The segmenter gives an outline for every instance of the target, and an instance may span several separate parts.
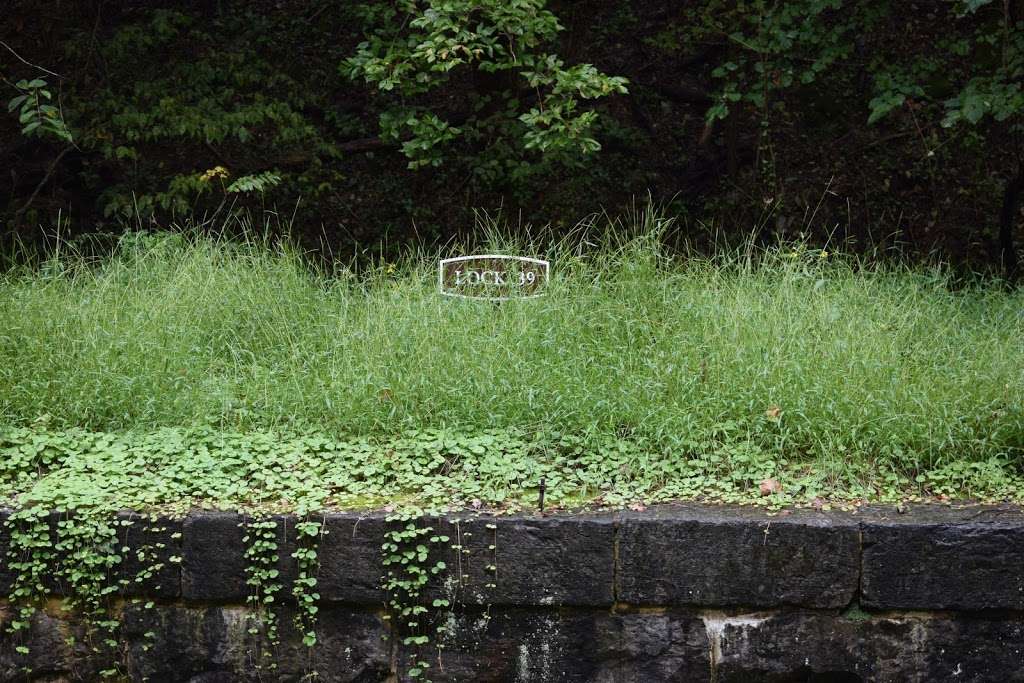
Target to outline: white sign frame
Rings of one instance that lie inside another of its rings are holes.
[[[543,286],[545,290],[549,283],[550,269],[550,261],[529,257],[494,254],[482,254],[447,258],[439,261],[438,276],[439,291],[442,295],[457,298],[488,301],[504,301],[537,298],[544,295],[545,291],[519,296],[481,296],[462,294],[446,290],[444,280],[445,266],[449,264],[482,259],[500,259],[543,266],[544,280]]]

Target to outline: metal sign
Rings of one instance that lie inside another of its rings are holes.
[[[542,295],[548,282],[550,265],[547,260],[525,257],[487,254],[457,257],[441,260],[439,264],[439,289],[443,295],[461,298],[494,301],[537,297]]]

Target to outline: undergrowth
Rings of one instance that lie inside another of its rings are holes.
[[[293,622],[305,646],[316,645],[318,547],[324,510],[383,508],[391,513],[382,555],[386,609],[409,653],[406,676],[430,676],[432,643],[445,628],[436,617],[453,606],[444,598],[427,605],[422,590],[444,567],[432,550],[448,544],[462,557],[463,543],[434,531],[427,519],[441,511],[632,506],[683,499],[827,507],[912,499],[1024,500],[1024,293],[976,282],[953,282],[943,270],[867,264],[797,244],[712,258],[664,253],[658,236],[664,225],[650,214],[641,228],[596,245],[565,241],[548,247],[493,239],[486,251],[546,256],[553,261],[552,279],[543,297],[495,303],[448,299],[436,291],[436,259],[419,254],[361,271],[319,269],[285,246],[171,234],[125,236],[112,256],[92,259],[74,251],[0,275],[0,498],[13,510],[4,524],[13,583],[8,631],[25,632],[56,579],[71,591],[65,604],[85,619],[86,650],[113,663],[100,673],[110,678],[130,676],[122,660],[116,603],[126,585],[159,571],[157,552],[135,578],[123,576],[116,512],[127,509],[177,516],[197,507],[242,511],[255,667],[275,672],[282,600],[297,605]],[[282,585],[277,513],[296,513],[295,581]],[[496,530],[485,559],[493,581],[499,580]]]
[[[422,428],[552,430],[603,440],[626,437],[686,460],[717,442],[812,466],[836,479],[848,479],[852,468],[913,471],[994,458],[1019,459],[1024,449],[1024,293],[978,283],[954,285],[943,270],[868,264],[795,245],[710,258],[666,254],[657,240],[663,224],[651,215],[638,227],[621,226],[599,246],[566,240],[552,245],[492,241],[488,248],[551,258],[552,280],[545,297],[499,304],[451,299],[437,294],[436,258],[418,254],[356,274],[344,266],[327,273],[288,248],[254,241],[241,244],[184,234],[128,235],[111,257],[90,259],[72,252],[0,276],[0,423],[131,432],[206,423],[227,429],[311,429],[334,437],[385,436]]]
[[[997,455],[971,462],[958,461],[927,468],[877,468],[874,463],[850,462],[844,479],[765,449],[754,442],[733,440],[726,434],[683,453],[666,450],[633,437],[591,438],[553,431],[528,432],[509,428],[465,432],[432,429],[414,430],[389,438],[364,437],[338,438],[313,432],[259,431],[235,432],[207,426],[162,428],[149,432],[106,433],[75,429],[56,432],[34,427],[12,427],[0,430],[0,497],[23,508],[79,511],[139,509],[177,515],[194,508],[235,509],[257,515],[292,512],[304,517],[323,510],[368,509],[402,505],[430,509],[537,509],[542,482],[547,510],[598,505],[612,506],[696,498],[741,503],[761,498],[760,482],[775,478],[783,487],[770,498],[774,505],[873,500],[894,501],[914,497],[949,496],[982,499],[1022,498],[1024,475],[1014,459]],[[313,521],[301,534],[315,538],[320,527]],[[266,519],[249,528],[273,528]]]
[[[461,572],[438,560],[435,550],[448,544],[462,558],[463,542],[435,532],[429,520],[446,509],[511,511],[606,506],[640,509],[652,503],[689,498],[744,503],[762,499],[775,508],[796,503],[824,508],[947,496],[1023,501],[1024,480],[1015,461],[998,456],[915,471],[875,469],[870,463],[851,463],[846,479],[831,479],[829,473],[777,455],[752,442],[723,438],[686,453],[664,451],[633,436],[601,439],[551,431],[527,432],[513,428],[472,431],[420,429],[389,438],[365,437],[338,438],[317,432],[229,431],[214,426],[168,427],[146,432],[52,431],[40,426],[0,428],[0,496],[18,507],[4,523],[9,540],[7,566],[15,577],[9,597],[17,611],[6,627],[14,636],[27,629],[51,588],[46,577],[57,576],[68,595],[64,605],[83,619],[88,654],[111,662],[101,673],[111,677],[131,677],[130,661],[116,656],[120,642],[117,592],[133,580],[117,570],[129,548],[118,544],[115,512],[128,507],[176,517],[196,507],[241,510],[244,515],[251,649],[256,670],[275,673],[282,597],[297,605],[293,622],[305,647],[317,646],[317,553],[323,526],[315,514],[331,509],[383,508],[390,512],[382,553],[386,615],[409,654],[403,662],[407,676],[428,680],[445,632],[443,615],[456,606],[447,598],[426,599],[424,590],[433,575]],[[279,524],[273,513],[298,513],[296,549],[286,560],[297,569],[288,587],[280,576]],[[499,555],[496,526],[488,524],[493,537],[482,560],[497,582]],[[157,571],[156,554],[134,580],[143,580]],[[779,481],[781,489],[761,499],[763,481]],[[151,610],[155,603],[135,598]]]

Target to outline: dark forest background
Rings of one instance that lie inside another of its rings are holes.
[[[406,241],[439,242],[471,232],[477,210],[564,231],[598,210],[615,215],[651,200],[676,221],[675,236],[700,246],[753,233],[762,241],[796,238],[953,262],[975,269],[1015,273],[1021,231],[1024,3],[1014,0],[909,2],[818,0],[672,2],[663,0],[488,3],[373,3],[278,1],[127,2],[6,0],[0,19],[0,86],[6,107],[0,111],[0,215],[4,242],[41,243],[59,227],[63,236],[122,231],[230,210],[276,211],[306,247],[342,254],[396,250]],[[472,58],[416,84],[417,55],[394,55],[379,62],[408,79],[389,90],[372,76],[367,55],[404,40],[433,4],[463,17],[474,31],[491,21],[529,22],[551,11],[563,30],[520,38],[518,61],[531,52],[557,55],[567,67],[590,63],[604,76],[625,78],[625,86],[578,100],[579,112],[597,113],[586,134],[601,147],[532,145],[519,117],[559,86],[530,84],[521,67]],[[414,111],[445,123],[429,127],[380,125],[392,113]],[[445,136],[446,124],[458,127],[461,135]]]

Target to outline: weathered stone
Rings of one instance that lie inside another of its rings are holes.
[[[384,536],[384,515],[329,514],[320,520],[324,526],[316,548],[318,565],[314,570],[317,577],[317,591],[323,600],[363,604],[380,605],[385,597],[380,589],[381,569],[381,546]],[[245,535],[248,519],[238,514],[205,512],[191,514],[185,521],[182,576],[183,596],[187,599],[232,602],[244,601],[250,590],[246,583]],[[297,547],[296,516],[274,515],[267,519],[275,523],[276,565],[282,587],[277,598],[288,602],[298,567],[293,554]]]
[[[1024,620],[1018,618],[981,619],[955,616],[951,618],[940,616],[931,618],[927,615],[894,620],[905,628],[906,637],[885,641],[878,632],[872,635],[872,652],[876,654],[884,648],[887,661],[893,664],[882,674],[890,679],[923,683],[945,680],[956,681],[997,681],[1011,683],[1024,681]]]
[[[957,610],[1024,609],[1024,515],[1019,510],[979,507],[953,509],[942,506],[919,506],[902,515],[884,507],[866,511],[863,523],[863,566],[861,586],[862,600],[865,606],[878,609],[953,609]]]
[[[13,609],[6,605],[0,617],[0,681],[5,683],[9,681],[24,680],[26,669],[40,678],[66,676],[71,672],[75,660],[73,649],[65,642],[65,626],[57,619],[42,611],[38,612],[31,618],[29,629],[11,634],[8,629],[14,614]],[[18,652],[18,647],[28,647],[28,652]]]
[[[610,683],[633,681],[672,681],[700,683],[711,680],[710,659],[710,643],[707,631],[700,619],[691,614],[668,611],[662,613],[640,612],[613,615],[603,615],[598,618],[594,642],[600,666],[593,680]]]
[[[833,683],[885,682],[928,683],[935,681],[1024,681],[1024,623],[1019,620],[991,620],[922,614],[871,616],[862,614],[857,618],[846,618],[834,614],[806,612],[709,618],[718,633],[712,637],[715,679],[719,683],[745,683],[752,680],[770,683],[813,681]]]
[[[690,505],[659,508],[642,513],[624,513],[619,531],[617,589],[618,600],[636,605],[682,605],[763,607],[776,606],[839,607],[849,603],[857,589],[859,568],[859,536],[857,524],[844,516],[799,511],[786,516],[770,516],[762,509]]]
[[[244,538],[243,519],[240,514],[220,512],[194,512],[185,518],[183,525],[181,583],[181,595],[186,600],[234,602],[244,601],[248,595]]]
[[[448,566],[422,596],[428,606],[436,596],[450,597],[451,612],[432,605],[422,620],[442,616],[444,630],[423,651],[435,681],[596,681],[830,682],[1024,681],[1024,603],[1020,603],[1024,517],[1017,509],[913,508],[904,516],[887,509],[868,509],[854,516],[803,511],[773,517],[760,510],[692,505],[607,516],[468,516],[420,521],[448,542],[431,542],[428,565],[442,559]],[[115,662],[111,652],[92,655],[81,619],[50,600],[21,634],[6,633],[15,608],[0,602],[0,680],[96,680],[113,665],[129,680],[211,683],[243,681],[300,681],[315,671],[322,681],[395,681],[406,677],[415,651],[387,627],[381,611],[381,547],[388,524],[383,514],[327,514],[319,544],[317,646],[305,648],[289,596],[295,573],[296,517],[274,516],[281,589],[274,604],[279,638],[268,642],[266,624],[248,608],[243,517],[236,514],[198,512],[181,521],[136,519],[131,526],[118,526],[118,545],[128,547],[118,575],[129,578],[156,562],[164,565],[132,592],[162,599],[113,601],[122,618],[123,661]],[[859,578],[863,529],[863,604],[877,613],[850,607]],[[182,556],[179,597],[176,553]],[[50,516],[51,530],[64,517]],[[136,550],[154,552],[139,561]]]
[[[341,607],[327,607],[320,612],[316,627],[317,644],[308,649],[301,641],[301,635],[293,626],[293,611],[278,610],[278,639],[274,644],[267,639],[265,625],[245,607],[191,607],[158,605],[151,608],[132,606],[125,613],[124,637],[129,644],[128,671],[130,679],[174,682],[265,681],[305,681],[312,672],[316,672],[315,680],[336,683],[360,681],[385,681],[390,669],[390,656],[383,623],[377,615]]]
[[[126,667],[131,680],[187,681],[217,681],[216,676],[236,675],[228,656],[228,631],[223,607],[150,606],[134,604],[126,606],[123,616],[122,636],[128,644]]]
[[[28,629],[12,632],[8,628],[17,612],[8,604],[0,603],[0,683],[19,681],[92,681],[101,679],[100,671],[110,670],[117,665],[116,652],[104,645],[102,636],[88,631],[78,616],[62,610],[58,600],[46,602],[30,617]]]
[[[613,602],[615,526],[612,516],[566,515],[547,517],[517,516],[450,518],[434,522],[435,532],[450,538],[430,558],[443,560],[447,566],[428,595],[439,595],[463,604],[590,606],[610,606]]]
[[[319,679],[334,682],[360,682],[383,681],[391,679],[391,650],[390,641],[386,639],[387,629],[380,615],[370,612],[360,612],[337,606],[323,610],[316,626],[317,644],[314,648],[313,664],[316,671],[325,673]]]
[[[672,681],[699,683],[710,680],[709,649],[705,629],[699,618],[683,614],[614,614],[604,611],[513,610],[509,611],[451,613],[442,623],[446,632],[437,642],[444,647],[439,653],[434,643],[427,649],[426,660],[430,666],[425,675],[433,681],[511,682],[516,681],[604,683],[642,681]],[[406,674],[419,658],[409,646],[402,645],[397,656],[401,681],[413,680]]]
[[[381,565],[382,555],[381,546],[384,540],[385,526],[385,515],[379,513],[364,515],[354,514],[329,514],[322,520],[326,533],[319,541],[318,556],[320,562],[317,589],[323,600],[380,606],[383,602],[384,595],[380,588],[383,571]]]
[[[121,593],[128,596],[150,596],[169,599],[178,597],[181,593],[182,520],[155,517],[129,512],[122,512],[117,517],[117,528],[121,546],[130,549],[122,554],[122,560],[118,568],[120,579],[126,583]]]
[[[716,683],[746,683],[751,680],[772,683],[815,681],[823,683],[856,683],[879,680],[876,662],[872,661],[870,649],[865,643],[859,623],[834,614],[827,617],[827,627],[815,613],[735,614],[731,615],[708,613],[704,618],[710,635]]]

